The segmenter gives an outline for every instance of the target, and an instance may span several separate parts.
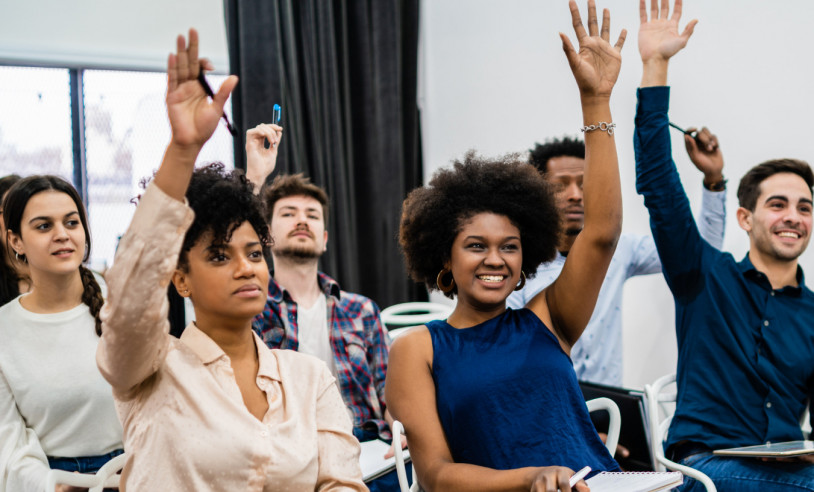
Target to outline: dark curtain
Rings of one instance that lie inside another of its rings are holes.
[[[425,290],[407,278],[397,241],[401,202],[409,191],[422,183],[420,131],[416,97],[419,0],[225,0],[231,72],[241,77],[232,101],[234,118],[242,132],[271,119],[273,104],[281,104],[284,133],[275,174],[302,172],[328,191],[331,201],[328,219],[328,249],[322,260],[321,269],[338,280],[344,289],[371,297],[381,308],[399,302],[427,299]],[[241,167],[245,165],[245,134],[235,140],[235,163]]]

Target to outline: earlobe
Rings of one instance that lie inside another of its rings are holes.
[[[183,297],[190,297],[190,294],[185,275],[181,270],[175,270],[172,277],[172,282],[176,289],[179,294]]]
[[[11,247],[14,252],[19,255],[24,255],[25,253],[24,247],[22,243],[21,238],[17,234],[10,230],[7,230],[8,243]]]

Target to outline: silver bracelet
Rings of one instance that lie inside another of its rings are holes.
[[[590,125],[582,127],[581,130],[583,132],[588,132],[596,130],[605,131],[610,135],[614,135],[614,130],[616,126],[616,123],[599,122],[597,125]]]

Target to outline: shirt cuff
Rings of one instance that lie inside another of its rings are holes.
[[[639,110],[649,112],[668,112],[669,106],[669,101],[670,87],[666,86],[659,86],[655,87],[638,88],[637,93]]]

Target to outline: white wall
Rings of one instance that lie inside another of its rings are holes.
[[[0,64],[31,64],[91,68],[101,67],[146,70],[165,70],[167,56],[174,47],[175,36],[186,33],[191,26],[199,30],[201,41],[201,54],[211,59],[219,73],[227,73],[229,68],[222,0],[18,0],[1,0],[0,5]]]
[[[582,123],[576,88],[556,34],[561,30],[575,42],[566,0],[426,0],[421,4],[423,64],[420,74],[425,177],[472,147],[486,155],[525,150],[551,136],[578,135]],[[814,5],[803,0],[787,0],[779,4],[756,0],[725,2],[686,0],[682,25],[694,17],[700,21],[687,48],[671,64],[671,121],[684,126],[708,126],[720,137],[729,183],[725,248],[740,260],[748,248],[748,240],[735,221],[737,182],[748,168],[766,159],[789,156],[814,162],[812,147],[814,124],[809,116],[814,100],[809,34]],[[624,309],[625,385],[637,387],[675,369],[676,356],[672,299],[660,275],[633,279],[626,285]],[[629,32],[623,52],[623,66],[612,102],[623,185],[626,233],[649,234],[648,217],[641,198],[635,193],[632,136],[636,89],[642,73],[637,49],[638,7],[637,0],[599,0],[599,7],[611,8],[613,39],[624,26]],[[701,177],[687,158],[678,132],[673,136],[674,155],[694,208],[700,205]],[[800,259],[804,269],[813,273],[811,251]],[[578,1],[584,14],[586,2]]]

